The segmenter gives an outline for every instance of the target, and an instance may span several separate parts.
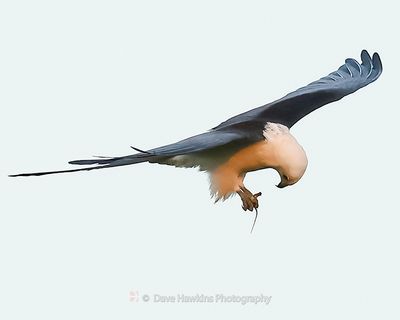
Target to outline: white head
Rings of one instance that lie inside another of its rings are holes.
[[[271,123],[267,123],[264,133],[266,140],[271,144],[273,151],[273,156],[271,160],[272,167],[278,172],[281,178],[281,182],[276,187],[282,188],[294,184],[300,180],[307,168],[308,162],[306,154],[303,148],[291,134],[288,128],[280,124]]]
[[[296,143],[291,143],[283,144],[279,150],[277,156],[279,159],[279,163],[275,168],[279,174],[281,178],[281,182],[276,187],[283,188],[287,186],[292,185],[299,181],[305,172],[308,164],[307,156],[303,148],[297,142],[294,137],[290,136]]]

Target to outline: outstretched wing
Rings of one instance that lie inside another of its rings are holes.
[[[123,165],[137,163],[147,161],[156,161],[159,159],[171,157],[178,155],[184,155],[188,154],[199,153],[206,150],[210,150],[229,145],[234,144],[239,146],[246,145],[258,140],[258,136],[254,132],[250,131],[244,132],[243,130],[232,128],[226,131],[225,130],[219,131],[213,130],[167,145],[144,151],[134,148],[136,150],[140,151],[140,153],[121,157],[105,158],[101,157],[92,159],[82,160],[75,160],[68,162],[71,164],[87,165],[96,164],[104,164]]]
[[[339,69],[320,79],[287,95],[276,101],[233,117],[222,123],[214,129],[219,130],[245,122],[253,122],[257,123],[276,122],[284,125],[290,128],[298,121],[308,114],[324,105],[338,100],[347,95],[352,93],[376,80],[382,72],[382,64],[378,54],[374,53],[372,59],[366,50],[362,50],[361,55],[362,64],[353,59],[346,59],[344,64]]]
[[[77,160],[70,161],[69,164],[86,165],[92,165],[97,164],[98,166],[87,167],[76,169],[72,169],[52,171],[26,173],[11,175],[11,177],[26,176],[39,176],[58,173],[64,173],[109,168],[134,164],[144,162],[162,162],[166,159],[177,155],[194,154],[207,150],[208,151],[224,146],[230,146],[234,148],[240,148],[241,146],[250,144],[252,141],[258,139],[255,135],[230,128],[230,131],[218,131],[212,130],[208,132],[194,136],[172,144],[145,151],[133,148],[141,152],[135,154],[118,157],[100,157],[91,159]]]

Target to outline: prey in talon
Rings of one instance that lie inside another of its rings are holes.
[[[244,187],[240,187],[241,190],[237,192],[241,199],[243,204],[242,205],[243,210],[246,211],[246,210],[253,211],[253,208],[256,209],[259,207],[258,200],[257,198],[263,194],[260,192],[253,194],[247,189]]]

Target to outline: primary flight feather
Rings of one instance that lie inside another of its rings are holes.
[[[361,64],[353,59],[346,59],[344,64],[337,70],[322,78],[285,96],[278,100],[235,116],[206,132],[175,143],[144,151],[133,147],[138,153],[126,156],[106,158],[101,157],[93,159],[69,161],[75,165],[88,165],[88,167],[56,171],[17,174],[10,177],[27,176],[38,176],[50,174],[94,170],[134,164],[144,162],[172,165],[178,167],[197,167],[201,170],[209,172],[212,195],[218,200],[227,198],[233,194],[238,194],[242,201],[242,209],[252,211],[258,208],[258,197],[261,193],[254,194],[245,187],[243,181],[247,172],[268,168],[274,168],[279,174],[282,180],[277,186],[281,188],[297,183],[303,175],[307,166],[307,158],[303,149],[290,132],[290,128],[303,117],[322,106],[340,99],[375,81],[382,72],[382,65],[379,55],[375,52],[372,57],[364,49],[361,53]]]

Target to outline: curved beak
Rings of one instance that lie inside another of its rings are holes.
[[[279,188],[283,188],[287,185],[282,181],[277,185],[275,186]]]
[[[281,176],[281,180],[279,184],[277,185],[276,186],[276,187],[281,188],[287,187],[290,184],[288,180],[282,175]]]

